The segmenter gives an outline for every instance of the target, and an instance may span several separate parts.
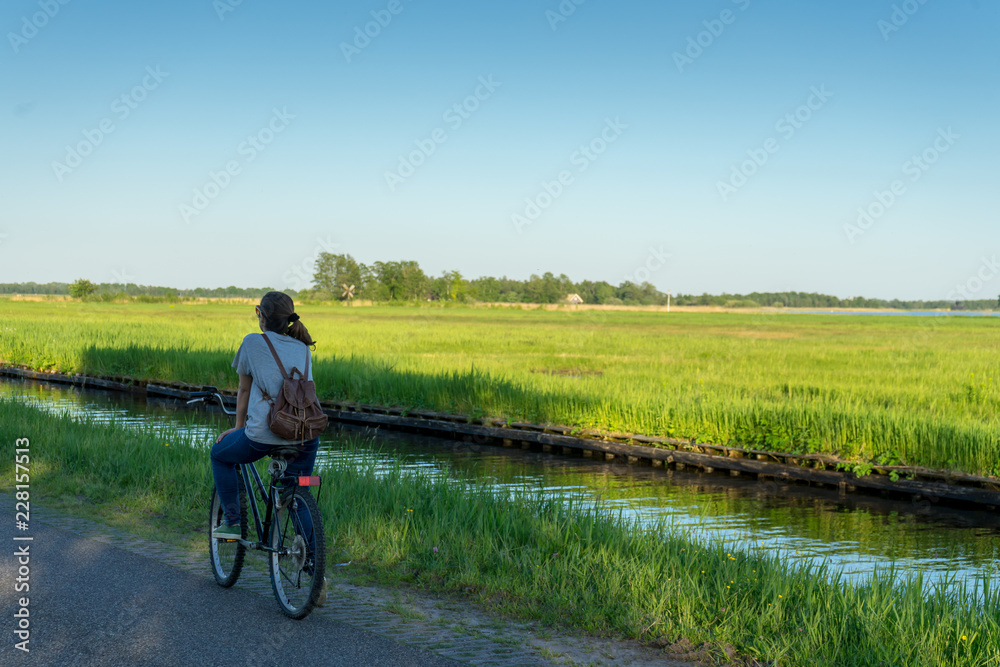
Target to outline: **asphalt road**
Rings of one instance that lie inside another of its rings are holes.
[[[30,523],[31,542],[16,542],[13,510],[3,530],[0,564],[0,628],[4,629],[0,655],[1,665],[313,665],[457,665],[453,661],[317,615],[296,622],[281,615],[274,600],[240,588],[222,589],[211,580],[147,558],[37,522]],[[29,653],[16,649],[19,599],[28,597]],[[29,591],[17,592],[20,565],[15,551],[29,544]]]

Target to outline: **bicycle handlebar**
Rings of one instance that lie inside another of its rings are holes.
[[[188,395],[191,397],[187,402],[189,404],[200,402],[206,402],[210,399],[213,399],[218,402],[219,406],[223,413],[229,416],[234,416],[235,412],[227,409],[224,399],[217,389],[213,391],[206,391],[192,392]]]

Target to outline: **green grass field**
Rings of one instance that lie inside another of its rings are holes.
[[[895,462],[1000,476],[1000,392],[995,381],[1000,321],[994,318],[939,318],[748,313],[684,313],[417,307],[354,307],[307,305],[297,309],[317,342],[315,376],[323,398],[452,411],[458,413],[675,437],[783,451],[832,453],[851,460]],[[0,360],[41,369],[200,383],[236,388],[231,359],[243,335],[257,330],[252,305],[18,302],[0,299]]]

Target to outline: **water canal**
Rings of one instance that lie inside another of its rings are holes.
[[[390,466],[399,458],[406,469],[430,475],[445,475],[468,480],[485,480],[499,491],[527,489],[566,496],[583,505],[600,501],[603,507],[648,524],[660,518],[696,537],[722,539],[736,548],[777,550],[792,559],[824,563],[852,579],[864,578],[876,567],[886,567],[893,562],[901,575],[923,572],[927,584],[944,581],[973,585],[982,575],[995,575],[1000,548],[1000,517],[988,512],[950,509],[862,495],[841,496],[834,490],[692,472],[667,470],[389,432],[331,428],[322,440],[320,461],[356,455],[359,450]],[[159,427],[171,437],[209,444],[217,433],[229,426],[225,417],[216,412],[189,409],[182,401],[137,397],[126,394],[21,380],[0,380],[0,396],[14,397],[46,409],[96,420]]]

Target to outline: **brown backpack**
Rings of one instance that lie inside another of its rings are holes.
[[[277,436],[284,439],[302,442],[318,437],[326,428],[328,420],[319,403],[315,390],[314,382],[308,379],[309,362],[308,355],[304,374],[293,366],[291,373],[286,373],[273,345],[265,334],[261,334],[268,346],[284,378],[283,386],[277,397],[273,399],[261,389],[263,396],[270,406],[267,422],[269,429]]]

